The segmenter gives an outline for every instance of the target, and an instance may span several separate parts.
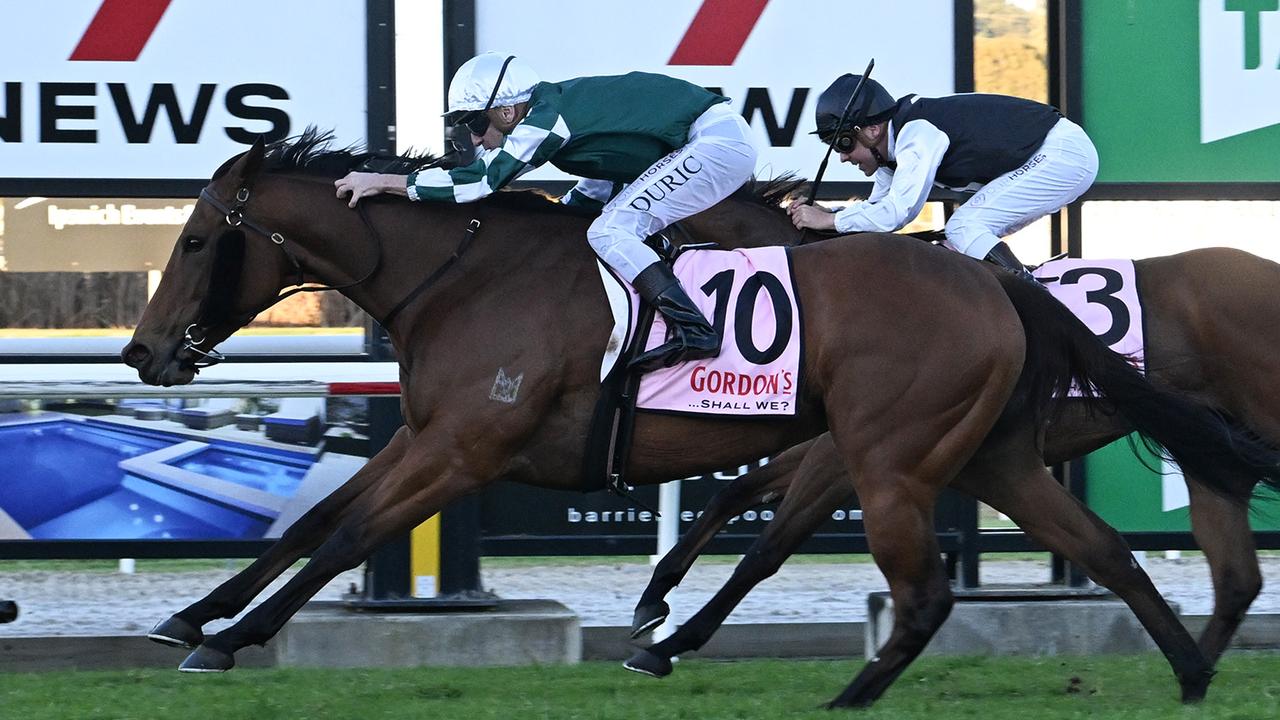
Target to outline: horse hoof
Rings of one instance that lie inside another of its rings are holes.
[[[147,638],[158,643],[174,647],[193,649],[200,645],[204,640],[204,636],[201,630],[176,616],[172,616],[168,619],[159,623],[147,634]]]
[[[1181,700],[1183,704],[1195,704],[1204,700],[1211,681],[1216,672],[1211,670],[1197,674],[1192,678],[1180,678],[1181,694]]]
[[[206,645],[201,645],[193,651],[179,667],[179,671],[194,673],[213,673],[224,672],[234,667],[234,657],[230,654],[211,648]]]
[[[639,607],[634,612],[630,638],[636,639],[650,632],[666,620],[670,613],[670,607],[664,600],[656,603]]]
[[[662,678],[672,673],[673,667],[670,659],[659,656],[647,650],[637,650],[634,655],[623,663],[625,669],[657,678]]]

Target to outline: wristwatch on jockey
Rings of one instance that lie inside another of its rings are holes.
[[[658,261],[648,266],[638,274],[632,284],[641,297],[665,318],[667,329],[667,342],[636,357],[628,366],[644,373],[664,367],[670,367],[682,362],[719,356],[721,339],[719,333],[705,318],[687,294],[666,262]]]

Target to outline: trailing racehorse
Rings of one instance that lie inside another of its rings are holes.
[[[1142,290],[1146,332],[1145,363],[1153,383],[1197,397],[1274,446],[1280,446],[1280,397],[1272,390],[1280,379],[1280,362],[1271,349],[1280,345],[1280,307],[1273,290],[1280,282],[1280,264],[1229,248],[1212,248],[1135,261],[1137,285]],[[853,495],[853,485],[837,462],[828,439],[806,442],[722,488],[678,544],[661,560],[637,605],[632,634],[637,637],[660,623],[670,611],[663,598],[680,583],[701,550],[729,519],[757,505],[796,495],[775,517],[776,529],[767,530],[758,547],[773,561],[762,564],[746,560],[700,620],[699,635],[708,637],[712,616],[728,613],[751,586],[774,573],[787,555],[773,545],[784,530],[787,542],[799,543],[803,527],[813,527]],[[1210,566],[1215,593],[1214,611],[1198,642],[1207,659],[1216,663],[1263,585],[1246,506],[1254,482],[1234,476],[1229,468],[1209,466],[1196,470],[1183,468],[1189,490],[1192,531]],[[1044,461],[1051,464],[1079,457],[1129,433],[1133,428],[1116,415],[1083,412],[1070,404],[1052,420],[1044,440]],[[735,225],[735,231],[762,239],[787,230],[785,216],[777,212],[755,214],[751,225]],[[735,223],[737,214],[717,209],[699,218],[702,233],[721,233],[720,224]],[[984,480],[968,470],[952,485],[985,500]],[[1228,496],[1212,490],[1224,481],[1237,490]],[[667,646],[681,652],[694,648],[677,638]],[[795,474],[803,461],[808,477],[801,482]],[[782,195],[795,186],[779,188]]]
[[[326,581],[363,561],[375,547],[425,520],[454,500],[500,479],[553,488],[578,487],[588,426],[598,392],[599,365],[612,324],[593,255],[582,239],[588,221],[543,201],[535,210],[516,193],[469,206],[417,204],[394,200],[362,203],[360,213],[333,199],[331,183],[363,158],[344,151],[326,151],[311,133],[294,142],[254,148],[218,169],[179,237],[160,285],[121,356],[146,382],[165,386],[190,382],[218,344],[298,281],[319,282],[338,289],[386,325],[400,361],[404,428],[353,478],[303,516],[250,567],[153,629],[150,638],[195,649],[181,667],[198,673],[227,670],[240,647],[265,643]],[[1071,368],[1044,354],[1026,354],[1018,313],[998,278],[966,259],[908,238],[880,236],[836,240],[790,250],[803,319],[804,377],[796,416],[747,423],[697,417],[645,416],[637,420],[629,469],[632,483],[654,483],[764,456],[829,430],[843,464],[871,484],[860,491],[874,548],[903,601],[899,624],[936,628],[944,604],[911,602],[947,592],[932,533],[933,499],[964,467],[1000,418],[1021,377],[1036,378],[1016,405],[1038,413],[1052,398],[1052,388],[1073,380],[1106,388],[1124,385],[1136,394],[1113,400],[1138,427],[1160,427],[1162,416],[1182,419],[1162,441],[1209,459],[1222,453],[1251,470],[1276,458],[1234,436],[1207,409],[1152,390],[1124,363],[1100,354],[1092,337],[1079,353],[1100,363]],[[1166,653],[1188,701],[1203,697],[1209,681],[1208,663],[1149,582],[1136,589],[1130,603]],[[836,703],[862,705],[875,699],[914,655],[906,645],[901,659],[870,664]],[[215,618],[234,617],[272,580],[303,555],[311,559],[283,588],[222,632],[206,637],[201,628]],[[1040,463],[1031,432],[1011,433],[1003,467],[1020,472]],[[1108,571],[1131,574],[1117,550],[1105,558]],[[1068,511],[1056,521],[1072,528],[1090,520]],[[521,378],[495,392],[498,379]]]

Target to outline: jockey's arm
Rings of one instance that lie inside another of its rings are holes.
[[[561,204],[595,210],[600,210],[622,190],[624,183],[598,179],[584,178],[579,181],[571,190],[560,198]]]
[[[917,120],[906,124],[897,139],[895,150],[896,170],[882,168],[877,171],[872,194],[866,201],[852,204],[835,215],[835,229],[842,233],[867,232],[892,232],[902,228],[918,215],[927,200],[938,168],[949,145],[949,137],[927,121]]]
[[[480,154],[471,164],[447,170],[432,168],[412,173],[406,178],[405,187],[407,196],[412,200],[430,200],[462,203],[475,201],[492,194],[523,174],[547,162],[564,142],[564,138],[532,122],[537,119],[532,115],[515,127],[500,146]]]

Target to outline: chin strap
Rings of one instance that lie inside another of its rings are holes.
[[[879,167],[886,167],[892,170],[897,170],[897,164],[896,160],[891,160],[886,158],[880,153],[878,149],[873,146],[867,146]]]

